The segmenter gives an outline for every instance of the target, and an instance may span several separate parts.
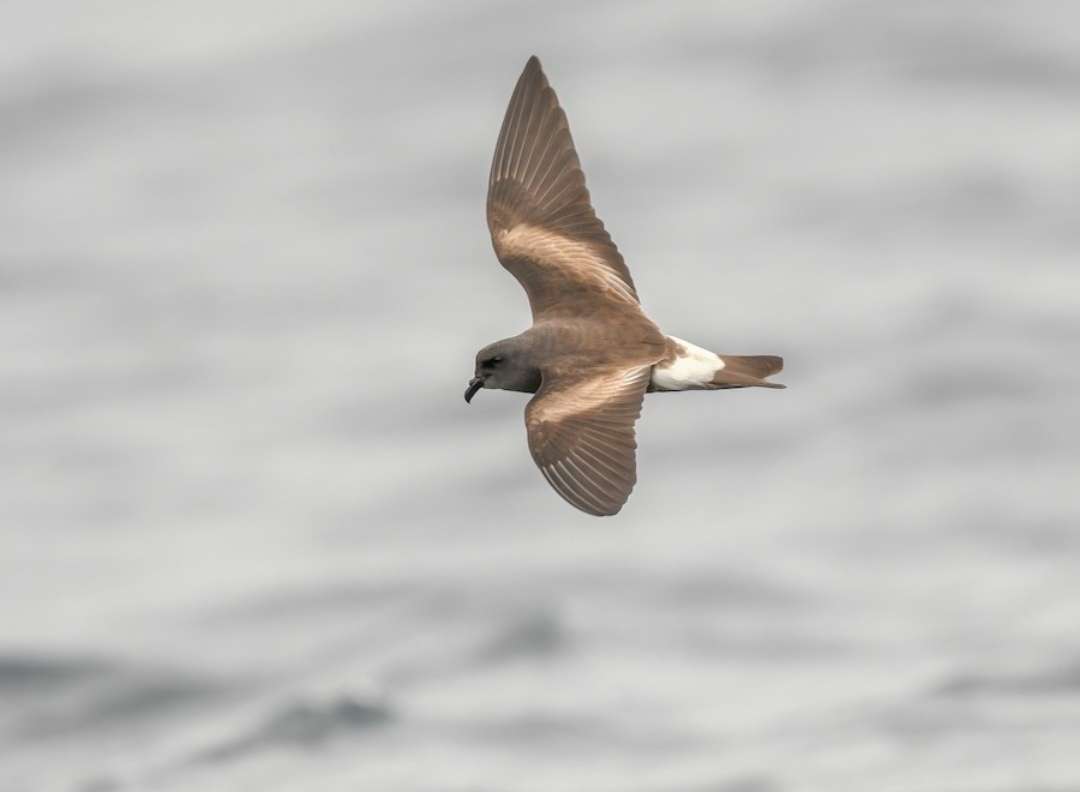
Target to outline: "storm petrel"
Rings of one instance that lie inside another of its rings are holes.
[[[535,56],[528,61],[512,95],[497,142],[489,181],[487,220],[497,258],[527,291],[534,324],[521,334],[486,346],[476,356],[475,374],[464,396],[468,403],[481,387],[535,393],[525,409],[528,443],[533,459],[553,488],[572,505],[592,515],[605,516],[619,512],[636,484],[634,427],[646,392],[755,387],[784,388],[764,378],[782,371],[781,357],[719,355],[664,333],[643,313],[630,273],[604,225],[595,214],[564,113]]]

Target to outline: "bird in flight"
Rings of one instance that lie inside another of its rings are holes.
[[[755,387],[784,388],[765,379],[783,369],[781,357],[719,355],[661,332],[642,310],[629,270],[593,208],[564,112],[535,55],[529,59],[515,87],[498,138],[489,181],[487,220],[497,258],[526,290],[533,318],[532,326],[519,335],[486,345],[476,356],[475,374],[464,395],[467,402],[482,388],[534,393],[525,410],[528,445],[536,465],[557,493],[576,508],[596,516],[615,515],[626,502],[636,482],[634,427],[646,392]]]

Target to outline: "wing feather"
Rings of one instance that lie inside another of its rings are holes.
[[[609,368],[587,372],[546,369],[542,386],[525,410],[529,445],[534,460],[549,483],[568,502],[587,513],[603,516],[618,513],[636,484],[636,470],[634,425],[639,415],[651,372],[651,365],[628,368]]]
[[[580,315],[583,304],[572,296],[579,293],[590,301],[589,310],[593,314],[607,310],[641,315],[634,283],[622,257],[592,207],[585,180],[564,113],[535,56],[529,60],[513,92],[496,146],[489,184],[487,215],[493,244],[500,261],[520,281],[529,297],[535,320],[563,315]]]

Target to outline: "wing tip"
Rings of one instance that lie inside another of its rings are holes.
[[[539,89],[542,90],[549,87],[543,68],[538,56],[534,54],[528,58],[518,82],[525,83],[539,81]]]
[[[606,500],[602,501],[587,497],[581,492],[566,485],[547,468],[541,467],[541,471],[553,490],[570,505],[583,512],[592,516],[603,517],[613,516],[619,513],[628,500],[630,492],[620,501]]]

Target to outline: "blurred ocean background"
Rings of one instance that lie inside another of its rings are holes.
[[[1080,4],[1065,0],[666,2],[137,2],[133,0],[7,0],[0,20],[0,792],[375,790],[382,792],[1077,792],[1080,781]],[[548,488],[525,449],[521,394],[484,392],[468,407],[462,398],[477,348],[528,326],[526,297],[493,256],[483,214],[488,164],[514,81],[536,52],[566,108],[597,208],[632,269],[646,309],[666,331],[723,352],[783,354],[788,390],[650,395],[639,424],[639,485],[621,516],[603,521],[574,511]]]

